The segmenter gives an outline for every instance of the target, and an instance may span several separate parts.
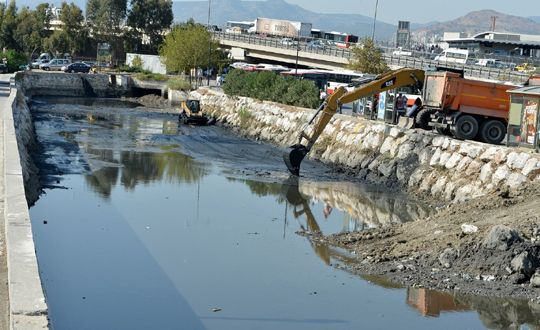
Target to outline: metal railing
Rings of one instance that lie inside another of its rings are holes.
[[[385,53],[383,53],[383,57],[389,66],[407,67],[419,69],[425,69],[439,67],[444,67],[463,70],[467,77],[507,81],[517,83],[522,83],[527,79],[529,75],[508,69],[492,68],[466,64],[442,61],[437,61],[421,57],[401,56]],[[352,53],[350,49],[333,47],[332,46],[318,47],[311,45],[307,42],[301,41],[297,43],[292,41],[288,42],[278,38],[264,37],[251,34],[240,34],[228,33],[221,31],[215,31],[213,36],[218,40],[227,40],[240,42],[249,44],[296,51],[322,55],[350,60],[352,57]]]

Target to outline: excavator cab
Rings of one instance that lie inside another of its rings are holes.
[[[187,99],[189,100],[182,101],[181,104],[179,117],[178,121],[185,124],[200,125],[205,125],[209,124],[209,118],[201,110],[200,105],[200,101],[195,99]]]

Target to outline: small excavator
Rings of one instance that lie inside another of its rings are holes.
[[[179,122],[185,124],[198,125],[202,126],[203,125],[210,125],[214,123],[214,120],[207,117],[207,115],[202,112],[200,108],[200,101],[195,99],[189,99],[181,102],[179,118],[178,117]]]
[[[402,69],[394,70],[381,75],[376,79],[349,91],[343,86],[336,89],[333,94],[329,95],[300,133],[298,143],[292,146],[292,150],[283,157],[286,165],[291,174],[295,176],[299,176],[301,162],[309,152],[332,118],[342,104],[346,104],[362,98],[386,91],[401,87],[413,85],[418,89],[422,90],[425,77],[425,71],[417,69],[404,68]],[[318,116],[318,119],[313,128],[311,136],[307,132],[308,128],[314,123]]]

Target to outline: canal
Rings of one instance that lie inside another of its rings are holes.
[[[352,183],[321,164],[305,161],[304,177],[296,181],[288,177],[281,159],[282,150],[260,143],[243,139],[220,127],[199,127],[179,126],[174,115],[154,112],[126,102],[67,99],[40,99],[31,104],[39,146],[34,157],[40,168],[44,192],[30,210],[41,278],[49,307],[51,326],[55,329],[376,329],[400,328],[421,329],[461,329],[502,328],[537,323],[540,310],[527,302],[441,293],[423,289],[403,288],[378,278],[353,276],[342,269],[344,260],[354,260],[345,251],[310,241],[308,232],[330,234],[412,221],[426,215],[429,210],[406,199]]]

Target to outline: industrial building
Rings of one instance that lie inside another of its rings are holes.
[[[540,35],[531,35],[489,31],[476,34],[470,37],[464,36],[464,33],[445,32],[443,39],[451,48],[467,49],[472,53],[480,55],[511,56],[518,56],[540,58]]]

